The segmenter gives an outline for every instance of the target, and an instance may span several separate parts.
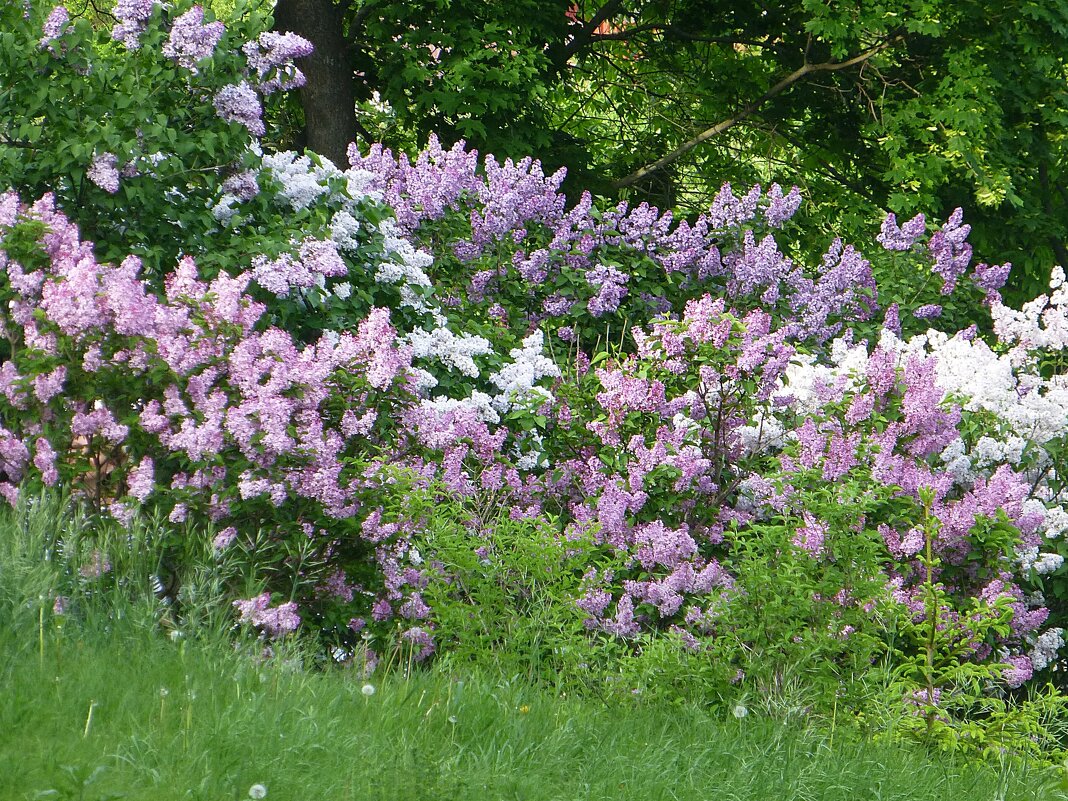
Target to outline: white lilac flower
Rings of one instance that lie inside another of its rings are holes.
[[[1034,571],[1040,575],[1048,575],[1053,573],[1063,565],[1064,561],[1064,557],[1054,553],[1043,553],[1034,561],[1033,566]]]
[[[1035,670],[1042,670],[1056,659],[1058,650],[1064,645],[1062,628],[1052,628],[1043,632],[1036,640],[1029,656]]]
[[[263,156],[262,164],[281,186],[280,195],[291,208],[298,211],[309,207],[321,196],[329,192],[329,187],[319,180],[315,167],[309,157],[296,154],[292,150]]]
[[[551,400],[553,395],[543,388],[535,388],[535,382],[545,377],[559,377],[560,371],[556,364],[542,353],[544,345],[544,335],[539,329],[522,339],[522,347],[512,349],[509,354],[514,361],[503,366],[500,370],[489,377],[490,381],[500,389],[500,393],[494,400],[494,407],[500,411],[505,411],[517,402],[536,400]]]
[[[1065,535],[1068,531],[1068,513],[1063,506],[1054,506],[1047,509],[1044,525],[1044,533],[1047,539],[1055,539]]]
[[[412,357],[437,361],[451,369],[455,369],[470,377],[478,377],[480,373],[473,357],[491,354],[493,350],[489,341],[481,337],[465,333],[458,335],[446,328],[438,328],[431,331],[417,329],[409,333],[406,338],[407,344],[412,345]]]
[[[361,244],[357,234],[360,229],[360,222],[344,208],[334,213],[330,226],[330,236],[337,247],[343,250],[357,250]]]
[[[420,408],[436,414],[443,414],[462,409],[474,410],[483,422],[494,424],[499,423],[501,418],[493,406],[490,398],[487,394],[474,390],[469,397],[464,399],[458,399],[443,397],[439,397],[432,399],[424,399],[420,404]]]

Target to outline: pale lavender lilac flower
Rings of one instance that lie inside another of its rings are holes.
[[[213,53],[218,42],[225,30],[224,24],[219,21],[203,23],[204,11],[198,4],[175,19],[167,41],[162,48],[163,55],[173,60],[179,65],[195,73],[197,62],[210,57]]]
[[[42,29],[43,36],[39,41],[40,47],[46,47],[50,46],[51,42],[62,35],[69,21],[69,13],[65,6],[61,5],[57,5],[50,13],[45,22]]]
[[[243,125],[255,136],[262,136],[265,132],[265,128],[262,118],[263,109],[258,96],[254,89],[246,81],[242,81],[238,84],[232,84],[224,87],[215,95],[214,104],[218,116],[226,122],[236,122]]]
[[[122,42],[128,50],[136,50],[140,48],[140,36],[144,31],[151,16],[155,5],[155,0],[118,0],[112,13],[118,22],[112,29],[112,39]]]
[[[111,194],[117,193],[120,187],[120,175],[117,167],[119,158],[114,154],[105,152],[96,156],[93,160],[86,174],[87,178],[96,185]]]

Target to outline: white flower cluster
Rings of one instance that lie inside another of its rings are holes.
[[[916,337],[898,348],[906,353],[929,353],[937,356],[938,383],[946,394],[962,399],[964,408],[970,411],[987,410],[1006,423],[1016,438],[1042,444],[1068,431],[1068,381],[1064,375],[1045,380],[1032,372],[1020,372],[1009,355],[997,356],[984,341],[976,339],[970,341],[958,335],[952,337],[930,330],[927,335]]]
[[[468,398],[457,399],[445,397],[439,397],[431,399],[423,399],[420,403],[420,408],[425,411],[430,411],[440,414],[462,410],[474,410],[481,421],[488,423],[495,424],[500,422],[500,417],[493,407],[490,396],[485,393],[475,390]]]
[[[1057,570],[1064,563],[1064,558],[1058,554],[1052,553],[1040,553],[1038,545],[1018,548],[1016,552],[1016,561],[1022,572],[1034,571],[1040,575],[1047,575]]]
[[[333,215],[330,226],[330,233],[332,241],[336,244],[339,249],[347,251],[358,250],[360,243],[356,235],[360,228],[360,222],[346,209],[341,209]]]
[[[410,307],[422,313],[434,311],[412,287],[432,287],[431,280],[424,270],[433,263],[433,258],[425,251],[417,250],[401,231],[393,220],[387,218],[377,228],[384,238],[384,244],[387,256],[378,266],[374,279],[380,283],[400,285],[401,305]]]
[[[544,388],[535,386],[536,381],[544,377],[558,377],[561,373],[554,362],[543,354],[544,336],[542,331],[536,330],[522,340],[522,347],[511,349],[510,355],[514,362],[505,365],[488,379],[501,391],[493,400],[494,406],[498,411],[505,412],[516,403],[541,400],[546,401],[552,399],[552,394]]]
[[[1052,270],[1049,295],[1044,294],[1027,303],[1018,311],[996,302],[991,308],[995,331],[1001,343],[1017,345],[1010,352],[1015,363],[1023,363],[1029,359],[1031,350],[1040,349],[1063,350],[1068,348],[1068,286],[1063,268],[1058,266]]]
[[[1059,538],[1068,533],[1068,513],[1063,506],[1053,506],[1045,510],[1045,520],[1043,525],[1043,529],[1045,537],[1050,540]]]
[[[854,390],[858,384],[856,376],[863,375],[868,358],[866,343],[852,344],[837,338],[832,344],[829,363],[816,363],[816,356],[808,354],[795,354],[779,382],[777,395],[787,395],[793,398],[792,410],[802,416],[817,412],[823,405],[819,400],[818,388],[822,387],[839,386],[846,390]]]
[[[542,449],[543,439],[537,431],[531,431],[522,444],[529,445],[530,449],[523,449],[518,442],[512,451],[515,458],[516,469],[524,472],[532,470],[540,465],[547,466],[548,461]]]
[[[1059,649],[1064,645],[1062,628],[1049,628],[1037,637],[1029,656],[1035,670],[1042,670],[1055,660]]]
[[[413,357],[429,360],[435,360],[472,378],[479,376],[479,370],[473,357],[492,353],[493,349],[489,341],[481,337],[465,333],[458,335],[446,328],[440,327],[431,331],[416,329],[409,333],[406,338],[407,343],[412,346]]]
[[[269,171],[281,187],[280,194],[294,210],[302,210],[311,206],[319,197],[330,192],[328,179],[334,177],[340,178],[343,174],[328,160],[323,158],[321,164],[316,164],[307,156],[297,154],[291,151],[285,151],[280,153],[264,155],[262,159],[262,167]]]
[[[739,428],[738,434],[741,446],[746,454],[762,453],[782,447],[789,435],[781,421],[772,414],[759,411],[750,425]]]

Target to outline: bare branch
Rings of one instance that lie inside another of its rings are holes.
[[[647,176],[673,163],[702,143],[725,131],[750,116],[759,109],[769,100],[778,95],[812,73],[843,70],[864,62],[902,40],[905,36],[899,35],[882,42],[845,61],[814,64],[806,63],[778,82],[759,98],[747,105],[735,115],[716,124],[683,143],[665,156],[614,182],[614,188],[622,188],[633,185]]]

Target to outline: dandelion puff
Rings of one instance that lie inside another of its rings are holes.
[[[741,704],[736,704],[732,709],[732,713],[735,718],[740,719],[745,718],[748,714],[748,708]]]
[[[249,797],[256,800],[265,798],[267,794],[267,788],[262,784],[258,783],[251,786],[248,792]]]
[[[376,689],[373,685],[368,683],[362,686],[361,692],[364,696],[369,697],[375,695]]]

